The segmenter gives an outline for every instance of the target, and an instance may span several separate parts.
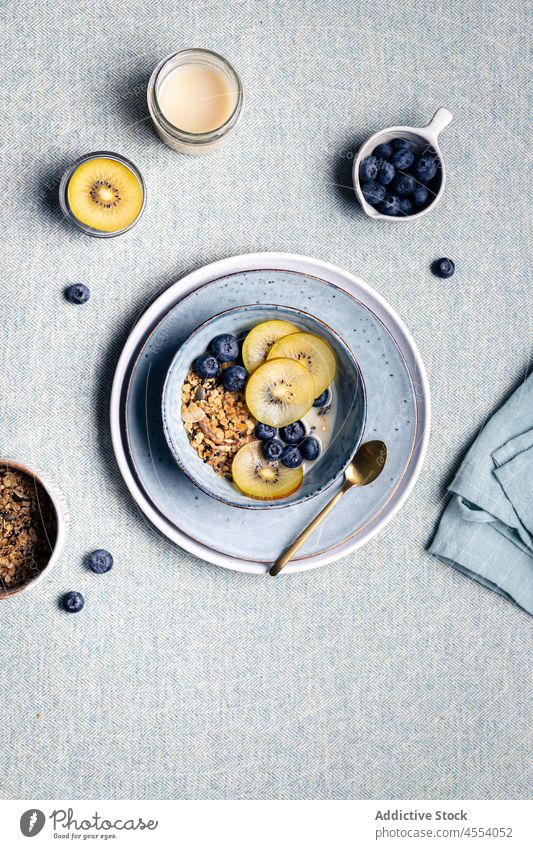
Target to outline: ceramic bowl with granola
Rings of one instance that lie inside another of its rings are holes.
[[[34,586],[48,573],[59,557],[64,543],[68,521],[68,512],[62,496],[54,485],[33,469],[16,461],[0,459],[0,599],[16,595]]]
[[[163,426],[168,445],[180,469],[207,494],[233,506],[254,509],[277,508],[305,501],[326,489],[342,474],[362,440],[366,417],[366,395],[364,381],[357,360],[347,344],[321,320],[304,311],[279,305],[255,304],[227,310],[208,319],[187,339],[174,356],[164,386],[162,404]]]

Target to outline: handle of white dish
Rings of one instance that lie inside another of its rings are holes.
[[[453,121],[453,113],[449,110],[441,106],[435,113],[430,123],[426,126],[426,131],[428,135],[432,136],[434,141],[436,142],[440,133]]]

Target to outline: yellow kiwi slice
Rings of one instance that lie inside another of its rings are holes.
[[[245,367],[250,374],[260,365],[266,361],[269,352],[273,344],[281,338],[287,335],[297,332],[298,328],[294,325],[288,322],[280,320],[270,320],[259,324],[252,329],[245,338],[242,349],[242,356]]]
[[[319,394],[316,390],[315,382],[309,370],[297,360],[286,358],[271,359],[258,367],[249,378],[246,385],[245,398],[249,411],[259,422],[276,428],[288,425],[302,418],[311,408],[315,397]]]
[[[303,470],[301,466],[292,470],[277,461],[267,461],[263,456],[261,448],[261,441],[245,444],[238,452],[233,459],[232,468],[232,475],[234,483],[244,494],[260,500],[277,500],[288,496],[297,491],[303,481]]]
[[[311,373],[315,380],[317,396],[324,392],[334,379],[336,371],[336,360],[335,355],[328,343],[316,335],[304,332],[300,332],[283,337],[273,345],[268,355],[268,360],[276,358],[290,358],[303,364]]]
[[[141,211],[143,202],[143,190],[138,178],[126,165],[113,159],[101,157],[87,160],[76,169],[69,180],[67,193],[69,206],[73,215],[82,223],[96,230],[107,232],[113,232],[121,230],[133,223]]]

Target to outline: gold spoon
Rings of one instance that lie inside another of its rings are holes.
[[[387,448],[384,442],[380,440],[372,440],[361,445],[352,461],[345,470],[344,477],[344,484],[330,501],[284,553],[279,557],[270,570],[269,575],[276,576],[291,559],[326,516],[349,489],[369,484],[376,480],[383,470],[387,457]]]

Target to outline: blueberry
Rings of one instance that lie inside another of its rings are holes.
[[[281,457],[282,464],[288,468],[296,468],[300,466],[303,460],[302,455],[298,447],[291,445],[287,445],[283,450]]]
[[[383,185],[388,185],[392,181],[394,177],[396,172],[394,167],[391,163],[387,161],[383,161],[379,170],[378,177],[378,181]]]
[[[207,353],[200,356],[196,359],[194,368],[198,376],[205,378],[210,378],[218,376],[220,373],[220,364],[216,357]]]
[[[75,284],[68,287],[65,291],[65,296],[67,300],[74,304],[82,304],[87,302],[90,297],[90,290],[85,284]]]
[[[298,447],[304,459],[309,460],[315,460],[319,456],[321,448],[320,443],[315,437],[307,436]]]
[[[287,443],[294,445],[298,444],[305,436],[305,427],[302,421],[297,421],[280,429],[280,435],[282,440]]]
[[[401,197],[405,197],[413,192],[416,185],[416,181],[412,175],[405,173],[399,173],[395,178],[390,188],[395,192],[395,194]]]
[[[277,439],[272,438],[262,443],[262,449],[263,455],[267,460],[272,461],[280,459],[281,456],[284,450],[283,444]]]
[[[62,598],[62,604],[64,609],[68,612],[74,613],[81,611],[85,603],[85,599],[81,593],[74,591],[68,591]]]
[[[371,181],[376,179],[378,172],[378,163],[376,157],[372,156],[369,156],[362,161],[359,168],[359,174],[361,181],[366,182]]]
[[[374,181],[370,181],[363,184],[361,188],[363,195],[368,202],[372,204],[378,204],[385,196],[386,192],[384,186],[379,183]]]
[[[394,195],[387,195],[383,201],[380,204],[378,208],[383,214],[391,216],[395,216],[399,213],[400,209],[400,201],[398,197]]]
[[[113,567],[113,556],[106,550],[101,549],[93,551],[89,556],[88,561],[89,568],[95,573],[100,574],[108,572]]]
[[[329,389],[327,389],[316,398],[313,403],[313,407],[321,408],[325,406],[330,403],[331,397],[331,393]]]
[[[414,170],[415,174],[418,179],[424,182],[428,182],[434,177],[437,172],[437,162],[432,156],[423,156],[415,163]]]
[[[404,138],[396,138],[390,143],[395,151],[412,150],[413,146],[412,142]]]
[[[402,198],[400,201],[400,212],[404,215],[408,215],[412,214],[413,209],[411,201],[407,198]]]
[[[428,191],[426,187],[420,184],[417,184],[414,189],[413,194],[413,202],[415,206],[424,206],[428,199]]]
[[[393,152],[393,149],[391,145],[387,143],[383,143],[378,145],[373,152],[374,155],[382,158],[383,159],[389,159]]]
[[[275,437],[277,432],[275,428],[262,423],[258,423],[255,428],[255,432],[258,439],[265,440],[271,439]]]
[[[444,278],[449,278],[454,274],[455,270],[455,265],[453,261],[447,258],[441,258],[434,261],[431,267],[434,274],[439,277]]]
[[[398,150],[394,153],[391,159],[392,163],[397,170],[405,170],[409,168],[414,161],[415,157],[413,152],[411,148]]]
[[[222,381],[224,388],[229,391],[234,392],[242,390],[245,385],[247,377],[247,372],[244,367],[237,365],[233,365],[223,371]]]
[[[217,336],[212,340],[210,348],[215,357],[221,362],[230,362],[239,358],[240,350],[238,342],[235,336],[231,334],[222,334]]]

